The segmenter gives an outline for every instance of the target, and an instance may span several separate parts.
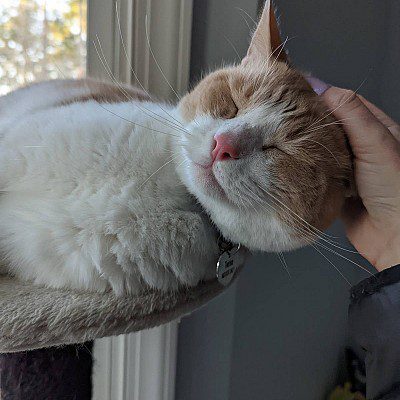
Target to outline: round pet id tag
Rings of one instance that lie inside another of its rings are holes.
[[[220,256],[217,263],[216,275],[218,280],[222,285],[227,286],[231,281],[236,271],[243,261],[243,257],[241,256],[240,245],[229,250],[225,250]]]

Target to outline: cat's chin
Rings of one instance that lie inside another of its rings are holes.
[[[310,244],[299,235],[297,231],[290,228],[273,212],[266,209],[258,210],[251,207],[244,209],[229,199],[229,194],[225,193],[223,182],[219,182],[214,173],[211,166],[205,166],[188,160],[184,167],[177,168],[183,182],[190,192],[196,197],[215,225],[225,238],[234,243],[239,243],[253,251],[262,251],[271,252],[290,251]]]
[[[223,212],[218,215],[214,214],[213,221],[226,238],[232,242],[241,244],[252,251],[277,252],[285,252],[295,250],[310,244],[310,241],[306,241],[301,237],[289,229],[278,220],[272,217],[267,221],[265,220],[262,225],[250,217],[246,220],[240,217],[232,218],[232,224],[225,219],[223,222],[221,219]]]
[[[245,209],[237,207],[226,201],[220,199],[205,197],[203,193],[198,193],[196,197],[199,199],[203,207],[210,216],[214,224],[226,239],[234,243],[239,243],[252,251],[277,252],[291,251],[305,246],[314,240],[307,240],[296,231],[287,226],[275,213],[264,210],[261,214],[253,209]]]
[[[223,187],[221,185],[216,178],[212,169],[212,165],[208,165],[206,166],[192,161],[191,169],[191,173],[193,182],[193,186],[196,188],[196,192],[200,190],[203,194],[203,195],[208,196],[225,201],[229,201]]]

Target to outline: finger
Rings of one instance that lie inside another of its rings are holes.
[[[387,115],[379,108],[375,105],[362,96],[358,95],[359,98],[370,111],[382,124],[386,126],[389,130],[395,137],[399,142],[400,140],[400,126],[392,119]]]
[[[322,97],[337,119],[343,120],[343,126],[348,136],[350,144],[356,158],[378,163],[398,144],[388,129],[380,122],[355,93],[349,90],[331,87],[322,95]]]

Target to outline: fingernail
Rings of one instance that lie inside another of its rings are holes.
[[[319,79],[312,76],[306,76],[305,78],[311,86],[316,94],[320,96],[321,95],[327,90],[331,87],[331,85],[326,83]]]

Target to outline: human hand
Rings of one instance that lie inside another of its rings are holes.
[[[348,90],[328,86],[316,80],[312,84],[316,92],[320,94],[337,119],[341,120],[354,154],[354,169],[358,198],[352,198],[348,200],[344,209],[343,215],[347,236],[358,252],[380,271],[389,267],[400,263],[400,126],[391,119],[382,111],[362,97]]]

